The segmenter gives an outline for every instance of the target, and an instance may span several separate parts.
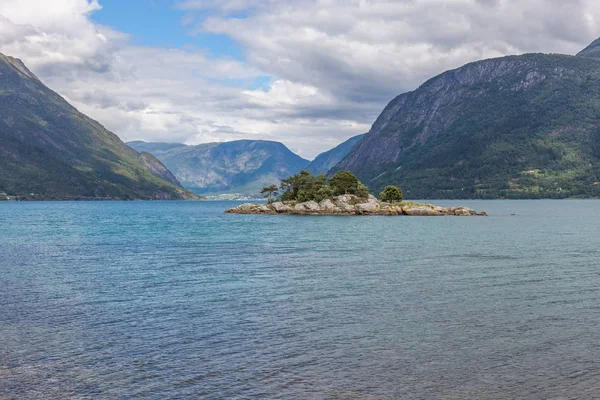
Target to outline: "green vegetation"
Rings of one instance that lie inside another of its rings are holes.
[[[428,204],[426,203],[422,203],[411,201],[402,201],[400,202],[392,202],[388,204],[391,206],[397,207],[412,208],[424,206],[428,206]]]
[[[372,132],[367,135],[338,167],[351,170],[372,188],[379,191],[389,184],[401,183],[405,194],[411,198],[454,198],[459,199],[600,197],[600,59],[557,55],[529,54],[483,61],[465,66],[458,71],[451,71],[432,79],[414,92],[405,94],[392,101]],[[390,120],[383,119],[393,114]]]
[[[383,192],[381,192],[380,196],[380,200],[382,201],[391,203],[396,202],[402,202],[403,198],[403,193],[400,187],[389,185],[384,188]]]
[[[267,198],[269,204],[273,202],[273,198],[277,195],[279,190],[277,186],[277,185],[272,184],[274,185],[270,185],[263,188],[260,193],[266,198]]]
[[[597,39],[588,46],[583,50],[576,55],[580,57],[596,58],[600,58],[600,39]]]
[[[352,173],[348,171],[339,171],[330,179],[329,183],[335,195],[348,194],[353,194],[359,197],[366,197],[369,193],[368,188],[360,182],[356,176]]]
[[[314,175],[305,169],[296,174],[281,180],[280,188],[283,191],[279,199],[283,201],[296,201],[300,202],[313,201],[319,202],[332,197],[345,194],[353,194],[360,198],[366,198],[369,194],[369,189],[363,184],[358,179],[355,175],[347,171],[340,171],[330,178],[323,174]],[[263,190],[269,189],[266,186]]]

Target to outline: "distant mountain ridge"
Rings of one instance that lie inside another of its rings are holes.
[[[154,155],[155,156],[162,155],[174,149],[178,148],[187,147],[187,145],[181,143],[171,142],[155,142],[133,141],[125,143],[130,147],[134,148],[137,152],[146,152]]]
[[[212,195],[227,193],[234,193],[243,195],[258,196],[261,188],[270,184],[278,184],[280,179],[296,173],[307,166],[309,161],[304,159],[290,151],[286,146],[278,142],[258,140],[239,140],[230,142],[200,144],[195,146],[190,146],[174,143],[149,143],[137,141],[128,143],[133,149],[147,151],[153,154],[169,168],[185,188],[199,194]]]
[[[548,54],[529,54],[479,61],[441,74],[429,80],[415,90],[398,96],[388,104],[365,136],[333,170],[349,170],[357,174],[361,180],[376,192],[388,184],[399,184],[409,198],[551,198],[600,196],[600,58],[600,39],[575,56]]]
[[[152,154],[140,154],[128,147],[115,135],[98,123],[79,112],[59,95],[45,86],[20,60],[0,54],[0,191],[10,196],[33,199],[180,199],[196,197],[181,187],[175,177]]]
[[[342,160],[356,145],[363,138],[365,134],[361,134],[353,137],[342,143],[330,150],[319,154],[313,161],[309,163],[305,169],[316,175],[323,173],[326,174]]]

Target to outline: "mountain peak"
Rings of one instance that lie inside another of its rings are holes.
[[[9,56],[3,55],[5,54],[0,53],[0,63],[3,63],[14,70],[21,75],[35,80],[40,81],[38,77],[30,71],[20,59]]]
[[[174,176],[155,158],[149,154],[140,154],[128,147],[114,134],[95,121],[79,112],[58,94],[47,87],[18,59],[0,53],[0,146],[0,191],[10,195],[31,199],[178,199],[197,198],[182,188]]]
[[[596,58],[600,58],[600,38],[598,38],[589,45],[587,47],[577,54],[577,56],[581,57]]]

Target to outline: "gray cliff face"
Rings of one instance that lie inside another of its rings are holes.
[[[142,160],[147,168],[155,175],[159,177],[165,181],[170,183],[176,186],[181,187],[181,183],[177,179],[156,157],[149,153],[145,152],[141,152],[140,155]]]
[[[536,54],[523,56],[512,56],[475,62],[454,70],[448,71],[428,81],[416,90],[400,95],[390,102],[377,119],[363,140],[336,166],[334,170],[348,170],[360,173],[365,165],[371,170],[376,170],[381,166],[397,163],[400,156],[405,150],[418,144],[424,144],[430,137],[442,134],[453,124],[460,115],[458,111],[466,101],[482,98],[499,91],[510,92],[519,92],[527,90],[543,81],[563,78],[573,74],[575,70],[559,66],[554,68],[540,65]]]

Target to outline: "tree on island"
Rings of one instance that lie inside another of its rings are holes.
[[[354,194],[351,192],[355,192],[360,182],[355,175],[348,171],[339,171],[331,178],[330,183],[335,192],[339,194]]]
[[[307,170],[302,170],[297,174],[281,180],[280,188],[282,192],[280,199],[282,201],[297,201],[301,202],[312,201],[318,202],[339,195],[348,194],[352,194],[362,198],[368,197],[369,193],[369,189],[363,184],[358,179],[355,175],[347,171],[340,171],[330,178],[323,174],[315,176]]]
[[[386,202],[390,203],[395,202],[402,202],[403,198],[403,193],[400,187],[389,185],[384,188],[384,189],[380,194],[380,200]]]
[[[280,187],[283,192],[282,196],[283,200],[297,200],[300,192],[302,189],[306,190],[310,185],[311,187],[315,178],[313,174],[306,170],[302,170],[297,174],[293,175],[287,178],[281,180]]]
[[[268,199],[268,203],[270,204],[273,202],[273,198],[278,194],[279,190],[277,186],[278,185],[273,184],[272,185],[266,186],[262,189],[260,193],[266,198]]]

